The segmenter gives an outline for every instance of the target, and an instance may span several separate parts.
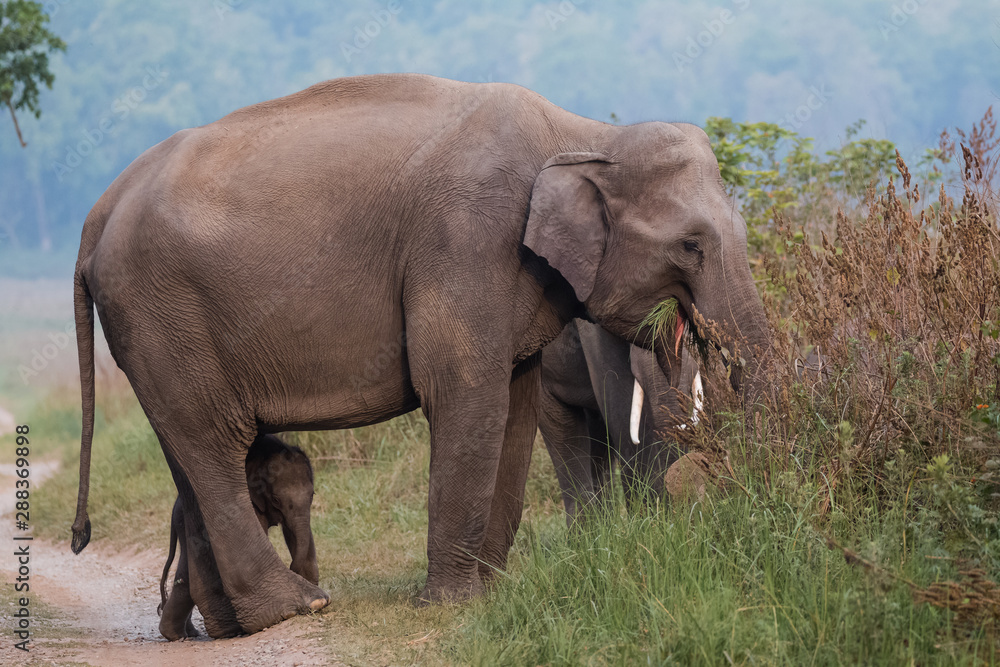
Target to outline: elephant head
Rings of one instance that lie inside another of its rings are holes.
[[[681,381],[680,341],[695,312],[718,325],[722,339],[713,342],[740,351],[729,358],[743,361],[743,368],[731,368],[730,380],[735,390],[745,389],[744,398],[754,402],[763,384],[760,370],[771,349],[771,332],[748,265],[745,222],[724,190],[719,168],[706,133],[694,125],[655,122],[611,129],[602,151],[564,153],[550,157],[534,181],[524,243],[565,278],[591,317],[614,334],[655,352],[659,366],[676,389]],[[673,298],[678,302],[676,328],[670,341],[656,344],[656,334],[647,317],[661,302]]]

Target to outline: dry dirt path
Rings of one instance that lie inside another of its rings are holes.
[[[0,407],[0,437],[14,432],[16,424],[14,416],[8,411],[2,407]]]
[[[318,621],[300,616],[251,636],[215,641],[204,639],[168,643],[159,636],[156,608],[159,598],[158,582],[167,549],[139,551],[113,551],[102,545],[90,545],[81,555],[73,555],[68,544],[33,539],[30,543],[30,604],[43,603],[54,630],[41,633],[52,637],[34,637],[28,654],[14,648],[9,628],[0,639],[0,665],[88,664],[118,666],[166,667],[199,665],[240,666],[344,665],[317,637]],[[10,586],[16,576],[17,563],[13,555],[14,542],[14,465],[0,465],[0,584]],[[31,485],[37,486],[57,470],[58,461],[32,461]],[[14,610],[7,608],[2,611],[8,622]],[[196,625],[204,629],[196,611]]]

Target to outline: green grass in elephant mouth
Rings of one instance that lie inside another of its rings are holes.
[[[637,327],[637,332],[649,328],[652,332],[654,340],[669,344],[670,334],[675,331],[678,313],[685,319],[679,301],[672,297],[659,302],[646,316]]]
[[[657,304],[645,317],[636,328],[636,338],[640,331],[647,330],[651,331],[653,340],[668,347],[678,353],[679,347],[684,338],[690,337],[703,359],[707,358],[707,352],[710,341],[701,336],[691,317],[684,310],[677,298],[670,297]],[[680,319],[680,328],[678,324],[678,316]]]

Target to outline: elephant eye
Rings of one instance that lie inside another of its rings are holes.
[[[689,252],[699,252],[699,246],[697,241],[691,240],[687,240],[683,242],[684,249]]]

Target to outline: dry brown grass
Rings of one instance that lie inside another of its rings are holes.
[[[838,525],[831,515],[872,504],[902,511],[902,567],[916,539],[933,539],[973,558],[947,557],[951,573],[932,583],[918,584],[828,537],[827,544],[876,580],[906,583],[915,602],[947,610],[953,629],[968,636],[981,631],[995,641],[1000,611],[995,529],[982,530],[1000,510],[1000,487],[985,488],[981,480],[1000,459],[1000,322],[1000,199],[996,185],[1000,142],[991,111],[970,131],[942,135],[940,155],[961,156],[960,193],[951,196],[943,185],[929,202],[898,153],[895,172],[880,191],[870,186],[865,204],[825,222],[775,215],[774,230],[783,242],[763,259],[765,307],[777,337],[765,406],[748,423],[719,363],[712,361],[706,370],[707,402],[716,412],[702,427],[685,434],[689,449],[729,455],[738,476],[804,504],[818,534],[833,535]],[[910,461],[902,473],[900,461]]]
[[[925,201],[902,158],[896,157],[897,173],[879,196],[872,187],[860,214],[838,213],[833,223],[798,226],[776,213],[775,227],[784,248],[764,257],[762,264],[767,274],[763,299],[777,337],[767,409],[756,416],[756,459],[748,462],[767,476],[776,471],[810,469],[830,492],[838,487],[842,477],[862,466],[878,475],[882,464],[900,448],[917,449],[925,460],[942,453],[981,461],[1000,449],[1000,435],[969,418],[980,408],[1000,404],[1000,226],[996,192],[991,188],[1000,142],[990,112],[973,131],[960,134],[963,160],[961,200],[950,197],[942,185],[934,202]],[[731,415],[740,411],[720,364],[712,362],[706,372],[708,404],[731,414],[713,420],[688,444],[698,449],[718,449],[740,431]]]

